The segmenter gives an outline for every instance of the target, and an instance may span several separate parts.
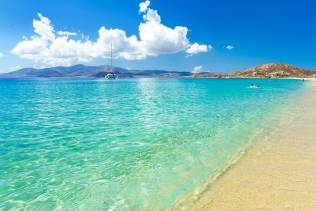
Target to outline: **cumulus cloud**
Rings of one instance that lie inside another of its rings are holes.
[[[196,43],[191,44],[187,36],[188,31],[188,27],[178,26],[173,28],[162,24],[160,16],[156,10],[149,8],[150,2],[151,1],[147,0],[139,5],[139,10],[143,15],[143,20],[139,26],[139,36],[133,35],[129,36],[124,30],[118,29],[107,28],[103,26],[98,30],[98,38],[94,41],[89,39],[84,36],[77,36],[77,33],[64,31],[56,31],[48,18],[38,12],[38,18],[33,20],[34,35],[28,38],[26,37],[11,50],[12,53],[22,58],[32,60],[37,64],[43,66],[70,65],[76,63],[86,63],[98,58],[109,58],[112,44],[113,58],[121,58],[129,60],[137,60],[144,59],[149,56],[157,56],[165,54],[172,54],[180,52],[185,52],[190,55],[206,52],[213,47]]]
[[[143,50],[146,55],[155,56],[163,54],[170,54],[179,52],[184,50],[189,47],[189,41],[187,35],[188,29],[185,27],[177,26],[174,28],[170,28],[162,24],[161,23],[161,19],[156,10],[148,9],[148,10],[144,17],[145,22],[140,24],[139,29],[139,34],[142,47],[143,45]]]
[[[0,58],[4,56],[4,54],[0,52]]]
[[[195,66],[192,71],[192,73],[200,73],[203,67],[200,65],[199,66]]]
[[[148,7],[149,7],[150,3],[150,1],[148,0],[144,1],[146,2],[141,2],[139,5],[139,12],[142,13],[146,12]]]
[[[210,49],[212,49],[212,46],[210,45],[201,45],[197,43],[195,43],[191,45],[190,46],[186,51],[189,55],[197,54],[198,53],[206,52]]]
[[[225,48],[228,50],[233,50],[234,48],[235,47],[231,45],[227,45]]]

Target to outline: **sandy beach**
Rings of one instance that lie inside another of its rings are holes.
[[[301,114],[281,127],[268,139],[255,142],[254,144],[239,161],[216,180],[216,182],[209,187],[203,193],[187,206],[179,206],[184,210],[261,210],[316,210],[316,106],[316,82],[311,80],[308,90],[306,90],[297,106],[302,108]]]

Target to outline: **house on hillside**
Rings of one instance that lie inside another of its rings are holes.
[[[282,71],[274,71],[276,72],[271,72],[266,74],[267,77],[271,78],[286,77],[290,76],[290,74],[286,72]]]

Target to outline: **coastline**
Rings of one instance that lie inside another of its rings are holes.
[[[243,153],[228,166],[216,176],[207,181],[207,184],[198,191],[189,195],[176,202],[172,209],[177,210],[259,210],[316,210],[316,175],[316,154],[315,156],[316,144],[312,142],[316,136],[315,128],[316,122],[316,109],[312,107],[316,102],[316,83],[315,79],[306,78],[305,80],[310,81],[307,89],[299,98],[295,100],[295,104],[302,108],[292,119],[288,119],[283,114],[283,122],[277,127],[276,131],[265,137],[259,137],[252,142]]]
[[[314,82],[315,83],[316,82],[316,78],[303,78],[304,80]]]

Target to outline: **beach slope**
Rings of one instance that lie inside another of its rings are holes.
[[[296,104],[302,107],[302,112],[296,119],[283,126],[274,134],[268,140],[257,142],[236,165],[231,168],[223,175],[205,192],[199,198],[190,209],[195,210],[316,210],[316,105],[316,82],[311,81],[310,86],[304,94],[302,100]]]

